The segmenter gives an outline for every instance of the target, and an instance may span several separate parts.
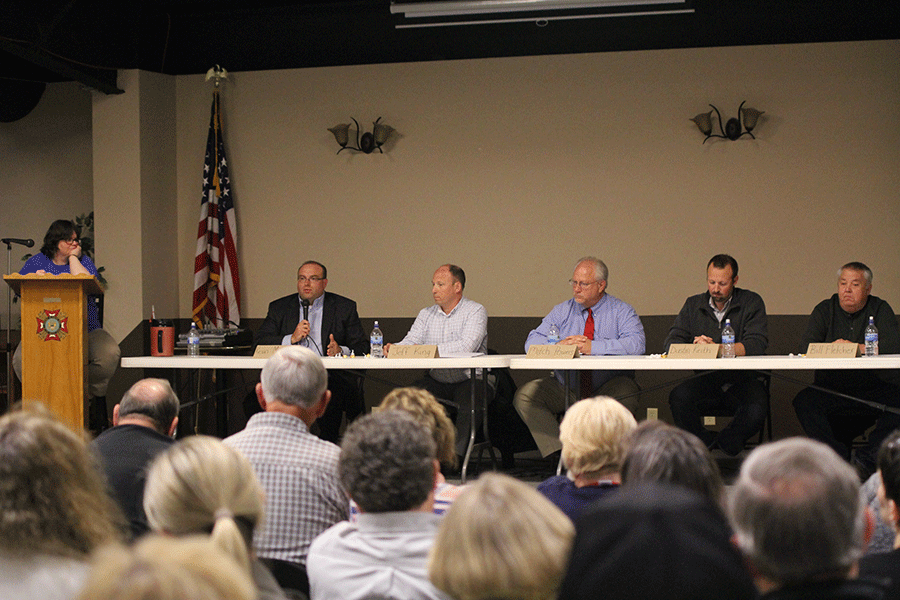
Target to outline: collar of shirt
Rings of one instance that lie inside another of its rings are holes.
[[[600,309],[607,303],[608,294],[604,293],[598,301],[594,305],[589,308],[585,308],[579,304],[581,314],[586,322],[587,317],[586,311],[590,310],[594,317],[596,322]]]
[[[440,315],[448,318],[452,316],[467,299],[463,296],[452,309],[448,312],[444,312],[444,310],[439,306],[437,304],[433,305],[437,310],[436,312]]]
[[[712,297],[710,296],[709,300],[709,304],[713,312],[721,325],[722,320],[730,307],[731,304],[734,297],[734,293],[726,300],[722,310],[718,310]]]
[[[247,423],[247,427],[274,427],[280,429],[289,430],[297,433],[310,434],[309,429],[305,422],[298,417],[285,413],[264,411],[253,415]]]

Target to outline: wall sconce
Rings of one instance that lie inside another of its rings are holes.
[[[729,119],[723,128],[721,115],[715,105],[709,104],[717,114],[719,127],[721,135],[712,133],[712,125],[711,116],[713,111],[706,113],[701,113],[691,119],[706,137],[703,143],[712,137],[732,140],[736,140],[745,135],[749,135],[754,139],[756,139],[752,132],[764,111],[759,111],[753,108],[743,108],[745,101],[739,107],[738,112],[743,122],[743,127],[747,131],[742,131],[741,121],[736,117]]]
[[[381,116],[373,123],[373,131],[364,133],[360,137],[360,127],[357,121],[351,117],[356,126],[356,147],[348,146],[350,124],[340,124],[328,129],[334,136],[337,142],[341,147],[337,154],[346,149],[368,154],[372,152],[376,149],[383,154],[382,146],[396,130],[390,126],[380,123]]]

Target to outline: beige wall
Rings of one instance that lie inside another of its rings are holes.
[[[429,281],[435,265],[452,260],[467,269],[470,296],[484,303],[494,316],[541,315],[571,292],[565,284],[575,258],[592,252],[607,260],[611,270],[610,290],[647,315],[676,313],[685,296],[702,290],[705,260],[718,251],[732,252],[741,263],[741,284],[764,294],[770,313],[803,314],[834,288],[834,268],[849,259],[866,261],[876,272],[876,293],[900,308],[900,201],[899,41],[658,51],[233,73],[223,92],[224,127],[238,214],[244,316],[263,317],[269,300],[292,291],[296,265],[306,257],[325,261],[331,272],[329,290],[356,298],[363,317],[411,316],[431,301]],[[212,89],[202,76],[171,77],[131,71],[119,74],[124,95],[91,98],[74,86],[50,86],[49,95],[28,118],[0,126],[0,143],[9,166],[0,176],[3,234],[18,236],[28,215],[40,214],[22,235],[41,237],[50,219],[79,212],[74,198],[93,192],[98,226],[98,262],[107,266],[111,287],[107,299],[108,326],[119,340],[156,306],[160,316],[189,316],[201,173]],[[706,142],[688,119],[713,102],[730,118],[742,100],[766,112],[755,140]],[[401,133],[385,155],[335,154],[337,146],[327,128],[354,116],[368,128],[378,115]]]
[[[449,260],[464,266],[469,277],[468,293],[496,316],[540,315],[571,293],[566,284],[575,258],[593,252],[609,262],[611,292],[631,302],[642,315],[676,313],[685,296],[704,290],[704,264],[714,252],[731,252],[741,263],[741,284],[762,293],[771,313],[804,314],[834,289],[834,270],[848,259],[865,261],[876,271],[876,292],[900,308],[900,201],[900,142],[898,41],[881,42],[658,51],[233,73],[223,93],[224,127],[238,213],[245,316],[263,317],[269,300],[293,290],[296,265],[308,257],[326,262],[331,273],[329,289],[357,299],[362,316],[410,316],[431,302],[429,280],[434,267]],[[201,75],[177,81],[180,314],[188,315],[199,184],[211,91]],[[706,142],[689,119],[713,102],[730,118],[742,100],[766,112],[755,140]],[[369,125],[379,115],[402,134],[384,155],[334,154],[338,147],[326,128],[352,116]]]
[[[94,190],[95,224],[98,241],[98,257],[106,265],[110,284],[106,294],[106,313],[104,327],[118,340],[126,336],[141,319],[149,318],[152,306],[156,307],[158,317],[177,316],[178,304],[175,181],[175,135],[174,103],[175,82],[173,77],[147,72],[127,71],[120,74],[119,84],[126,93],[113,96],[97,95],[94,100]]]

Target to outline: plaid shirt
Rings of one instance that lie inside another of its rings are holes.
[[[265,491],[266,497],[265,525],[254,533],[254,547],[259,557],[278,559],[305,565],[308,548],[313,539],[332,525],[348,518],[348,497],[339,482],[337,467],[340,450],[337,446],[313,436],[304,422],[298,418],[283,413],[263,412],[252,416],[244,430],[226,438],[225,443],[240,451],[250,462]]]
[[[480,304],[463,297],[448,315],[436,304],[421,310],[408,333],[398,344],[414,345],[418,344],[437,345],[439,356],[443,357],[455,353],[469,353],[474,352],[487,353],[487,313],[485,308]],[[469,369],[433,369],[429,372],[435,380],[446,383],[455,383],[463,381],[469,377]]]

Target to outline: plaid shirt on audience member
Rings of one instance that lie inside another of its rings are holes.
[[[259,557],[277,559],[305,565],[309,545],[314,538],[332,525],[348,518],[348,497],[339,482],[337,468],[340,450],[337,446],[313,436],[303,421],[291,415],[264,411],[252,416],[244,430],[227,438],[224,442],[241,452],[250,462],[265,491],[266,497],[265,524],[254,533],[254,547]]]

